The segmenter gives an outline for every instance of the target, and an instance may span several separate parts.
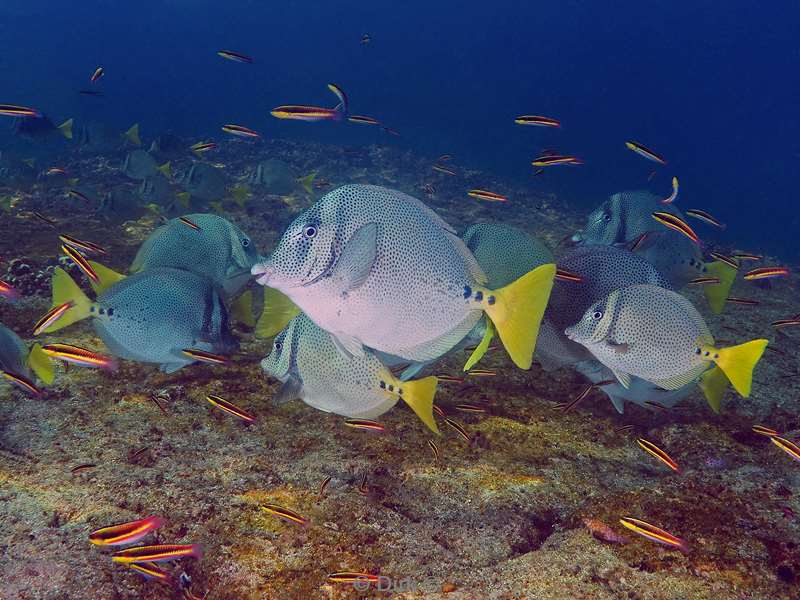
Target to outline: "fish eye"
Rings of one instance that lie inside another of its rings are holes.
[[[242,246],[246,248],[250,246],[250,239],[245,237],[241,241]]]
[[[594,320],[598,320],[602,319],[603,315],[604,314],[600,311],[595,311],[594,313],[593,311],[592,317]]]
[[[308,239],[313,238],[317,233],[317,229],[314,225],[309,225],[304,228],[304,234]]]
[[[275,342],[274,343],[274,349],[278,352],[280,352],[282,349],[282,342],[277,341]]]
[[[611,214],[609,213],[604,213],[603,218],[603,220],[607,222],[611,220]]]

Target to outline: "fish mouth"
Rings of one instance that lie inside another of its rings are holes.
[[[578,342],[578,340],[576,340],[576,328],[573,326],[568,326],[564,331],[565,336],[572,341]]]
[[[267,262],[264,262],[253,266],[249,272],[256,277],[257,283],[263,286],[267,286],[275,274],[275,268]]]

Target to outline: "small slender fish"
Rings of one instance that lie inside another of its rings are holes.
[[[515,124],[537,126],[544,127],[559,128],[561,125],[559,121],[555,119],[543,116],[533,115],[522,115],[514,119]]]
[[[599,520],[587,518],[581,519],[586,528],[594,537],[606,542],[624,544],[626,544],[630,541],[626,537],[615,532],[611,527]]]
[[[26,377],[4,370],[0,370],[0,374],[6,379],[13,384],[16,385],[25,391],[36,397],[41,396],[43,392],[31,381]]]
[[[447,416],[445,412],[439,405],[433,404],[433,408],[432,406],[433,412],[434,412],[438,415],[443,418]]]
[[[60,234],[59,238],[63,243],[76,249],[98,254],[107,254],[106,250],[100,246],[91,242],[81,240],[65,234]]]
[[[447,162],[453,159],[453,156],[449,154],[442,154],[437,160],[438,163]]]
[[[0,296],[1,296],[11,301],[15,301],[21,297],[20,293],[10,284],[4,281],[0,280]]]
[[[638,445],[644,450],[659,460],[675,472],[679,472],[679,467],[676,461],[670,457],[667,453],[651,442],[643,438],[638,438],[637,441]]]
[[[427,443],[428,447],[430,448],[434,455],[435,460],[439,461],[440,457],[440,452],[438,447],[436,443],[432,440],[428,440]]]
[[[773,429],[763,426],[759,425],[755,425],[751,428],[754,433],[765,436],[770,437],[774,437],[781,436],[779,432]]]
[[[461,436],[465,441],[469,443],[471,439],[469,435],[463,427],[457,422],[449,418],[445,418],[445,422]]]
[[[63,175],[67,175],[67,171],[63,168],[59,167],[51,167],[46,171],[46,175],[48,176]]]
[[[689,285],[711,285],[720,283],[720,279],[716,277],[698,277],[693,279],[688,282]]]
[[[96,90],[88,90],[87,90],[82,89],[77,91],[80,95],[96,97],[100,97],[104,96],[103,92]]]
[[[400,136],[400,134],[397,130],[384,126],[382,126],[383,131],[388,134],[391,135],[396,136]]]
[[[731,256],[736,259],[741,260],[758,261],[763,260],[764,256],[750,253],[735,253]]]
[[[672,177],[672,190],[671,195],[661,201],[662,204],[669,204],[673,203],[676,199],[678,195],[679,189],[679,183],[677,177]]]
[[[65,244],[61,246],[62,252],[68,256],[90,279],[96,283],[100,281],[98,276],[86,259],[76,250],[72,247]]]
[[[718,220],[709,213],[705,211],[698,209],[688,209],[684,211],[686,215],[687,215],[703,221],[719,228],[724,229],[725,225]]]
[[[217,143],[211,142],[200,142],[193,144],[189,149],[195,153],[199,154],[213,150],[219,147]]]
[[[352,584],[358,582],[364,582],[375,583],[379,582],[379,576],[367,573],[353,572],[337,572],[328,575],[328,581],[332,583],[343,583]]]
[[[660,155],[637,142],[633,141],[629,141],[624,145],[629,149],[649,160],[665,166],[668,162]]]
[[[93,83],[97,82],[100,79],[104,76],[105,72],[103,67],[97,67],[90,77],[90,82]]]
[[[66,313],[68,309],[73,306],[73,302],[70,301],[54,307],[38,320],[34,326],[33,331],[34,336],[38,335],[54,323]]]
[[[561,412],[567,412],[571,410],[576,407],[579,403],[587,397],[595,387],[592,383],[583,389],[575,399],[558,407]]]
[[[649,232],[645,232],[636,237],[630,244],[630,251],[635,252],[643,243],[647,238],[649,236]]]
[[[106,356],[74,345],[57,343],[43,345],[42,349],[49,357],[57,359],[80,366],[90,368],[98,368],[115,371],[118,367],[116,360],[112,357]]]
[[[91,201],[86,195],[79,191],[74,189],[70,189],[67,191],[67,195],[72,197],[83,201],[89,202]]]
[[[69,471],[73,474],[77,474],[89,470],[96,468],[97,464],[87,463],[85,464],[81,464],[74,467]]]
[[[462,404],[458,404],[454,406],[455,409],[462,412],[481,414],[487,413],[486,408],[475,404],[464,403]]]
[[[750,299],[737,297],[729,297],[725,300],[730,303],[749,306],[756,306],[760,304],[759,300]]]
[[[699,238],[690,226],[681,218],[668,212],[657,211],[652,213],[652,217],[658,222],[667,227],[681,233],[690,239],[696,244],[699,244]]]
[[[154,580],[169,586],[174,585],[173,577],[171,573],[161,568],[156,564],[152,562],[146,562],[142,563],[129,563],[128,565],[130,569],[142,575],[149,580]]]
[[[786,267],[763,267],[754,269],[746,273],[743,278],[746,280],[756,280],[781,277],[785,277],[790,274],[790,270]]]
[[[162,526],[166,522],[160,517],[152,515],[142,519],[102,528],[92,532],[89,536],[89,540],[92,544],[106,546],[126,545],[136,543],[152,531]]]
[[[45,216],[38,212],[34,211],[33,216],[44,223],[52,227],[55,227],[57,223],[54,219],[51,219]]]
[[[377,421],[366,419],[354,419],[345,419],[345,425],[352,428],[378,432],[385,432],[385,426]]]
[[[358,489],[358,491],[361,495],[366,496],[369,494],[369,486],[367,482],[367,472],[365,471],[363,475],[360,483]]]
[[[185,216],[181,216],[178,220],[192,229],[197,231],[201,231],[201,228],[196,224]]]
[[[794,461],[800,461],[800,448],[794,443],[784,438],[777,436],[771,436],[770,439],[773,443],[790,456]]]
[[[777,329],[781,329],[791,327],[800,326],[800,320],[794,319],[784,319],[780,320],[772,321],[771,326]]]
[[[655,542],[678,549],[685,553],[688,549],[687,544],[681,539],[660,528],[641,520],[629,517],[620,518],[620,523],[626,528]]]
[[[297,513],[289,509],[272,504],[264,504],[259,507],[266,512],[285,520],[305,527],[308,523],[308,519]]]
[[[37,118],[41,117],[41,113],[37,109],[22,106],[7,104],[0,104],[0,115],[6,116],[19,117]]]
[[[564,165],[583,165],[583,160],[573,156],[551,155],[545,155],[537,158],[532,161],[532,166],[543,168],[551,166]]]
[[[633,430],[636,427],[632,424],[628,424],[615,429],[616,434],[617,433],[627,433]]]
[[[162,404],[160,399],[159,398],[156,394],[150,394],[149,399],[160,409],[163,414],[167,414],[167,411]]]
[[[236,417],[249,423],[255,422],[256,418],[234,404],[216,395],[209,394],[206,397],[211,404]]]
[[[203,555],[200,546],[196,544],[165,544],[159,545],[141,546],[122,550],[112,554],[112,561],[126,564],[131,563],[158,562],[175,560],[188,557],[199,558]]]
[[[664,412],[668,410],[668,408],[662,404],[658,402],[650,400],[645,400],[644,404],[660,412]]]
[[[324,480],[320,486],[318,493],[318,494],[321,498],[324,494],[327,487],[332,479],[332,476],[327,476]]]
[[[730,257],[721,253],[715,251],[711,251],[710,256],[716,260],[720,261],[724,263],[733,268],[738,270],[739,266],[738,260],[734,257]]]
[[[380,122],[378,120],[368,116],[358,115],[351,115],[347,117],[349,122],[360,124],[371,125],[380,125]]]
[[[432,184],[428,183],[422,186],[422,190],[426,193],[426,195],[430,196],[435,195],[436,191],[435,187]]]
[[[555,279],[562,281],[572,282],[576,283],[580,283],[584,280],[581,275],[573,273],[563,269],[557,269],[556,272]]]
[[[200,350],[196,349],[182,349],[183,354],[201,362],[204,362],[214,364],[225,364],[228,362],[228,358],[224,356]]]
[[[472,189],[467,192],[467,195],[476,198],[489,201],[498,202],[507,202],[508,200],[507,196],[499,194],[485,190],[477,189]]]
[[[438,172],[452,176],[453,176],[457,175],[455,171],[444,166],[436,164],[432,166],[432,169]]]
[[[248,138],[261,138],[261,134],[254,130],[244,126],[233,124],[227,124],[222,126],[222,131],[236,136]]]
[[[364,33],[366,34],[363,34],[360,41],[362,45],[365,45],[371,42],[371,37],[368,33]]]
[[[466,375],[476,377],[493,377],[497,375],[497,372],[493,370],[481,369],[472,369],[466,373]]]
[[[235,62],[250,64],[254,63],[252,57],[236,52],[227,50],[221,50],[216,53],[221,57]]]
[[[330,121],[337,121],[342,119],[342,114],[340,110],[306,105],[284,105],[273,108],[270,114],[274,117],[281,119],[309,121],[307,122]]]

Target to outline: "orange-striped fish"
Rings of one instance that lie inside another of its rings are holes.
[[[51,167],[46,171],[46,175],[49,176],[61,175],[65,175],[68,173],[67,172],[64,168],[60,167]]]
[[[471,439],[469,435],[466,431],[461,424],[449,418],[445,418],[445,422],[461,436],[465,441],[469,443]]]
[[[68,256],[80,269],[89,278],[96,283],[100,283],[100,279],[88,261],[76,250],[71,246],[65,244],[61,246],[62,252]]]
[[[327,476],[323,481],[319,489],[318,494],[321,498],[323,496],[327,487],[332,479],[332,476]]]
[[[67,302],[54,307],[38,320],[34,326],[33,331],[34,336],[38,335],[64,315],[74,304],[70,301]]]
[[[650,232],[644,232],[638,236],[632,241],[629,244],[629,250],[634,253],[638,248],[642,246],[642,245],[649,235]]]
[[[756,255],[756,254],[740,252],[741,253],[735,253],[732,255],[734,259],[743,260],[758,261],[763,260],[764,257],[761,255]]]
[[[688,282],[689,285],[714,285],[720,283],[720,279],[716,277],[698,277],[693,279]]]
[[[255,422],[256,418],[234,404],[216,395],[210,394],[205,397],[211,404],[236,417],[249,423]]]
[[[199,559],[202,555],[202,550],[198,544],[164,544],[158,545],[141,546],[125,549],[112,554],[112,561],[120,563],[131,563],[158,562],[175,560],[190,557]]]
[[[665,166],[668,162],[660,155],[641,144],[634,141],[629,141],[624,145],[629,149],[649,160]]]
[[[63,243],[76,249],[98,254],[107,254],[107,251],[102,247],[94,243],[78,239],[65,234],[60,234],[59,238]]]
[[[437,374],[437,379],[438,377],[439,382],[452,383],[463,383],[465,378],[446,374]]]
[[[152,515],[142,519],[106,527],[97,530],[89,534],[89,540],[92,544],[104,546],[111,546],[124,545],[136,543],[152,531],[159,528],[165,523],[164,519],[158,516]]]
[[[770,437],[774,437],[781,436],[779,432],[773,429],[763,426],[759,425],[755,425],[751,428],[754,433],[765,436]]]
[[[328,575],[328,581],[332,583],[342,583],[351,584],[363,582],[366,583],[375,583],[379,582],[379,576],[367,573],[355,572],[336,572]]]
[[[698,209],[686,209],[685,214],[687,215],[703,221],[719,228],[724,229],[725,225],[718,220],[709,213],[705,211]]]
[[[539,157],[538,157],[531,162],[533,166],[542,168],[560,165],[582,165],[583,161],[575,156],[552,155],[544,155]]]
[[[651,442],[643,438],[638,438],[637,441],[638,445],[644,450],[659,460],[675,472],[679,472],[679,467],[676,461],[670,457],[667,453]]]
[[[581,275],[574,273],[568,271],[563,269],[557,269],[556,272],[555,279],[562,281],[572,282],[576,283],[580,283],[584,280]]]
[[[476,198],[489,201],[498,202],[507,202],[508,200],[507,196],[506,196],[489,191],[480,189],[474,189],[467,191],[467,195]]]
[[[433,412],[434,412],[441,417],[446,417],[446,414],[444,410],[439,405],[435,404],[433,404],[432,408]]]
[[[88,463],[84,463],[86,464],[81,464],[74,467],[69,470],[73,474],[77,474],[89,470],[96,468],[97,464]]]
[[[664,412],[670,410],[666,406],[656,401],[646,400],[642,403],[660,412]]]
[[[198,154],[204,153],[218,148],[218,144],[211,142],[200,142],[193,144],[190,148],[191,151]]]
[[[756,306],[760,304],[759,300],[750,299],[738,297],[729,297],[725,300],[729,303],[737,304],[741,305],[750,306]]]
[[[145,562],[143,563],[129,563],[127,567],[140,574],[149,580],[154,580],[169,586],[174,586],[174,581],[172,573],[160,567],[156,564],[152,562]]]
[[[432,169],[438,172],[452,176],[453,176],[457,175],[455,171],[447,167],[441,165],[435,164],[432,167]]]
[[[345,425],[352,428],[378,432],[384,432],[386,427],[382,424],[376,421],[368,419],[356,419],[354,418],[345,420]]]
[[[437,160],[437,162],[441,163],[442,162],[447,162],[453,159],[453,156],[449,154],[442,154]]]
[[[627,433],[633,430],[636,427],[632,424],[628,424],[615,429],[616,434],[617,433]]]
[[[578,395],[575,399],[568,403],[563,403],[556,408],[562,412],[567,412],[571,410],[576,406],[589,395],[591,391],[595,388],[595,385],[591,384],[583,389]]]
[[[678,549],[684,552],[688,552],[688,546],[685,541],[660,528],[641,520],[630,517],[620,518],[620,523],[628,529],[646,538],[661,544]]]
[[[358,115],[349,115],[347,118],[349,122],[360,124],[373,125],[380,125],[380,122],[378,120],[368,116]]]
[[[720,261],[724,263],[734,269],[738,270],[739,266],[739,263],[737,259],[723,254],[715,251],[711,251],[710,256],[716,260]]]
[[[667,227],[681,233],[693,241],[695,244],[699,244],[699,237],[685,221],[679,217],[671,213],[660,211],[652,212],[652,217],[658,222]]]
[[[188,218],[184,216],[182,216],[177,219],[181,222],[186,225],[192,229],[197,231],[201,231],[201,228],[195,223]]]
[[[11,383],[26,391],[32,395],[37,397],[42,395],[42,390],[37,387],[34,383],[27,378],[21,375],[8,371],[0,370],[0,375]]]
[[[87,202],[91,202],[90,198],[78,190],[72,189],[67,190],[67,195],[80,200]]]
[[[244,126],[233,124],[227,124],[222,126],[222,131],[239,137],[252,138],[261,138],[261,134],[254,130],[250,128]]]
[[[679,183],[677,177],[672,177],[672,190],[671,195],[661,201],[662,204],[669,204],[673,203],[676,199],[678,195],[679,189]]]
[[[342,111],[338,109],[334,109],[305,105],[282,105],[271,110],[271,116],[281,119],[298,120],[310,122],[327,121],[341,121],[343,117]]]
[[[93,72],[91,76],[90,77],[90,82],[94,83],[104,76],[105,72],[103,67],[97,67]]]
[[[309,522],[308,519],[297,513],[289,509],[273,504],[262,504],[259,508],[270,514],[285,520],[305,527]]]
[[[68,344],[56,343],[43,345],[42,350],[50,357],[80,366],[90,368],[97,368],[115,371],[118,367],[116,360],[112,357],[106,356],[81,347]]]
[[[466,375],[476,377],[493,377],[497,375],[497,372],[493,370],[481,369],[472,369],[466,373]]]
[[[227,357],[197,349],[183,349],[182,351],[184,355],[188,356],[198,361],[213,364],[225,364],[229,361]]]
[[[10,284],[4,281],[0,280],[0,295],[10,301],[14,301],[18,300],[21,296],[19,292]]]
[[[800,448],[794,443],[786,439],[779,436],[771,436],[770,439],[773,443],[790,456],[794,461],[800,461]]]
[[[483,414],[487,412],[486,408],[478,405],[467,403],[462,403],[454,406],[455,409],[462,412],[481,414]]]
[[[233,61],[242,63],[251,64],[254,62],[252,57],[243,54],[238,52],[227,50],[221,50],[216,53],[221,57]]]
[[[791,327],[800,326],[800,320],[794,319],[784,319],[780,320],[772,321],[771,326],[777,329],[781,329]]]
[[[430,448],[434,455],[435,460],[439,461],[440,457],[440,452],[438,447],[436,443],[432,440],[428,440],[427,443],[429,448]]]
[[[559,128],[561,125],[559,121],[555,119],[543,116],[533,115],[522,115],[514,119],[515,124],[537,126],[544,127]]]
[[[770,278],[785,277],[790,274],[790,270],[786,267],[774,266],[776,267],[765,267],[757,268],[747,272],[744,276],[744,280],[757,280]]]
[[[36,109],[22,106],[7,104],[0,104],[0,115],[15,117],[19,117],[38,118],[42,116],[42,113]]]

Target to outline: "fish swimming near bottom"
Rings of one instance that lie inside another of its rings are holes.
[[[54,323],[43,331],[52,333],[80,320],[91,316],[97,333],[112,354],[120,358],[141,362],[159,364],[163,372],[170,373],[196,361],[182,351],[188,348],[223,354],[232,352],[237,345],[230,332],[227,310],[218,291],[209,280],[187,271],[169,268],[155,268],[125,277],[92,261],[92,265],[99,278],[99,283],[93,285],[97,295],[96,301],[92,302],[65,271],[59,268],[54,269],[52,283],[54,307],[71,301],[71,307]]]
[[[52,384],[54,377],[54,370],[51,362],[38,343],[33,345],[30,350],[21,338],[15,332],[0,323],[0,371],[4,375],[4,380],[16,385],[28,393],[34,395],[38,395],[39,391],[33,383],[34,374],[46,384]]]
[[[265,373],[280,380],[283,384],[273,401],[280,403],[299,398],[314,408],[352,418],[372,419],[385,413],[402,399],[432,431],[439,433],[432,413],[433,401],[437,385],[437,378],[432,376],[410,381],[400,381],[380,361],[372,351],[367,350],[360,356],[349,357],[338,350],[330,334],[318,327],[306,316],[301,314],[291,320],[284,330],[275,337],[271,353],[260,363]]]

